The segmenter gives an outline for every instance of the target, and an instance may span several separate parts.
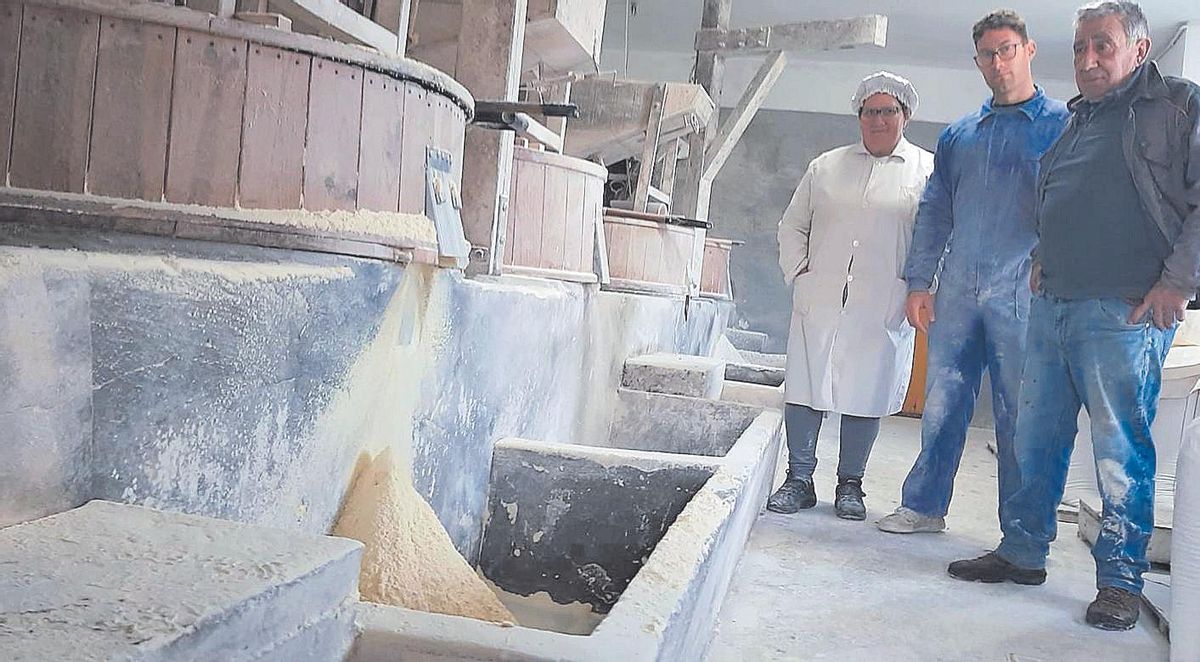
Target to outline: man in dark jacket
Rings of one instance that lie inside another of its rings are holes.
[[[1062,495],[1081,405],[1088,409],[1103,507],[1102,529],[1093,548],[1099,593],[1087,609],[1086,622],[1101,629],[1124,630],[1136,624],[1148,542],[1153,529],[1155,452],[1149,429],[1155,415],[1164,359],[1186,306],[1200,282],[1200,87],[1181,79],[1162,76],[1153,62],[1147,62],[1150,45],[1147,22],[1137,2],[1104,0],[1077,10],[1074,55],[1076,81],[1081,94],[1069,104],[1072,114],[1065,132],[1042,159],[1038,188],[1038,242],[1030,284],[1036,295],[1031,310],[1014,445],[1022,486],[1004,505],[1003,541],[995,551],[979,558],[950,563],[949,574],[962,580],[1038,584],[1045,580],[1045,561],[1056,532],[1056,506]]]

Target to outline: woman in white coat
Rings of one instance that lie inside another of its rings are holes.
[[[909,143],[902,133],[918,104],[917,92],[906,79],[884,71],[864,78],[851,102],[860,122],[862,141],[826,152],[811,162],[779,224],[780,266],[793,291],[785,386],[785,419],[789,457],[788,479],[768,500],[768,509],[789,514],[816,504],[812,475],[816,465],[816,442],[825,412],[842,415],[835,511],[840,518],[865,520],[862,485],[867,459],[878,433],[880,417],[900,411],[911,373],[914,333],[905,316],[906,283],[901,279],[918,203],[933,165],[933,154]]]

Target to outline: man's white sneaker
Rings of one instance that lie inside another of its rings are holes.
[[[926,516],[908,508],[901,506],[894,512],[888,515],[877,522],[877,527],[884,532],[904,534],[926,532],[939,532],[945,529],[945,523],[944,518]]]

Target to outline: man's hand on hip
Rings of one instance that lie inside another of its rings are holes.
[[[1042,283],[1042,270],[1040,264],[1035,261],[1032,265],[1030,275],[1030,289],[1033,295],[1037,295],[1041,293]]]
[[[933,295],[926,291],[915,291],[908,294],[906,302],[906,316],[910,325],[928,334],[928,325],[934,321]]]
[[[1163,330],[1171,328],[1177,323],[1184,319],[1186,306],[1192,295],[1192,292],[1182,292],[1166,285],[1160,281],[1147,294],[1140,305],[1135,308],[1128,319],[1128,323],[1136,324],[1142,321],[1149,312],[1152,321],[1156,327]]]

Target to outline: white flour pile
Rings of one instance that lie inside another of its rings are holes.
[[[332,534],[358,540],[365,545],[360,581],[360,592],[363,600],[430,612],[462,616],[501,623],[514,623],[515,619],[457,551],[432,509],[411,485],[409,478],[388,449],[377,455],[372,462],[365,453],[359,457],[355,478]]]

